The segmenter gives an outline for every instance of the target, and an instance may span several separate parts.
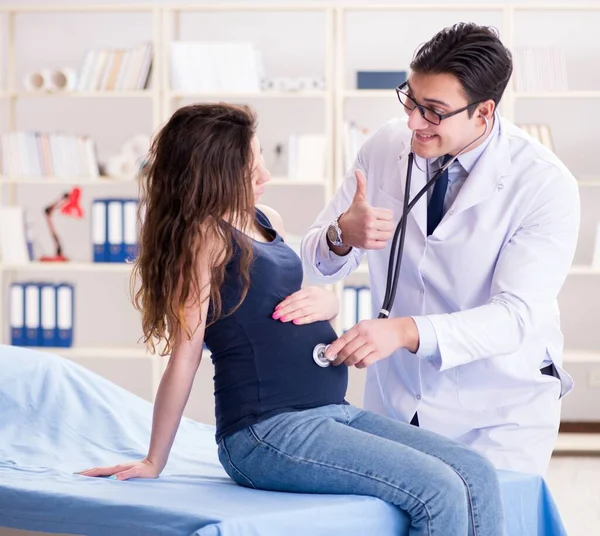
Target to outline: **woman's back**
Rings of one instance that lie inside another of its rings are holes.
[[[256,208],[256,220],[273,238],[268,242],[253,241],[254,258],[250,271],[250,285],[244,301],[234,313],[227,314],[239,301],[241,289],[238,257],[234,256],[227,267],[225,280],[221,290],[223,315],[205,330],[205,343],[211,352],[215,370],[215,391],[217,430],[217,439],[278,413],[343,403],[347,387],[347,366],[320,368],[312,359],[313,348],[320,343],[330,344],[338,337],[328,321],[323,321],[302,325],[274,320],[272,315],[276,305],[301,288],[303,276],[300,259],[275,231],[265,214]]]

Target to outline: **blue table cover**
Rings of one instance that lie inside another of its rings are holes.
[[[72,473],[86,468],[140,459],[147,453],[152,413],[151,404],[67,359],[39,351],[0,345],[0,526],[29,530],[106,536],[135,535],[261,536],[408,535],[408,518],[404,513],[379,499],[361,496],[309,495],[251,490],[236,485],[229,479],[218,462],[213,427],[183,418],[167,467],[159,479],[122,481],[84,477]],[[538,476],[499,471],[507,523],[507,536],[566,536],[554,502],[543,479]]]

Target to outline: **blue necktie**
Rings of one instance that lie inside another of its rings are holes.
[[[448,185],[448,169],[446,169],[436,181],[434,187],[428,206],[427,217],[427,235],[431,235],[443,217],[444,213],[444,202]],[[442,162],[442,167],[452,158],[450,155],[445,155]]]

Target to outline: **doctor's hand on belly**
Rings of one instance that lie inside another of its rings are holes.
[[[409,317],[400,318],[384,318],[361,321],[328,346],[324,356],[332,361],[333,366],[343,364],[360,368],[365,368],[382,359],[387,357],[399,348],[405,348],[414,353],[419,349],[419,335],[417,327],[413,319]]]
[[[385,248],[387,242],[392,238],[394,231],[393,212],[385,208],[377,208],[370,206],[367,199],[366,184],[367,179],[362,171],[357,169],[355,173],[356,183],[356,191],[351,204],[347,211],[342,214],[338,221],[339,226],[342,233],[342,240],[348,251],[350,247],[378,250]],[[344,246],[336,247],[331,248],[336,252],[343,250]]]
[[[275,307],[272,317],[276,320],[283,322],[292,322],[295,324],[307,324],[319,321],[327,321],[333,319],[339,313],[339,302],[336,294],[322,287],[314,286],[308,286],[294,293],[287,297]]]

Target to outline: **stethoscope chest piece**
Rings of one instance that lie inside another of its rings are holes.
[[[318,366],[322,367],[326,367],[330,366],[331,362],[325,357],[325,353],[329,345],[322,343],[318,343],[313,350],[313,359]]]

